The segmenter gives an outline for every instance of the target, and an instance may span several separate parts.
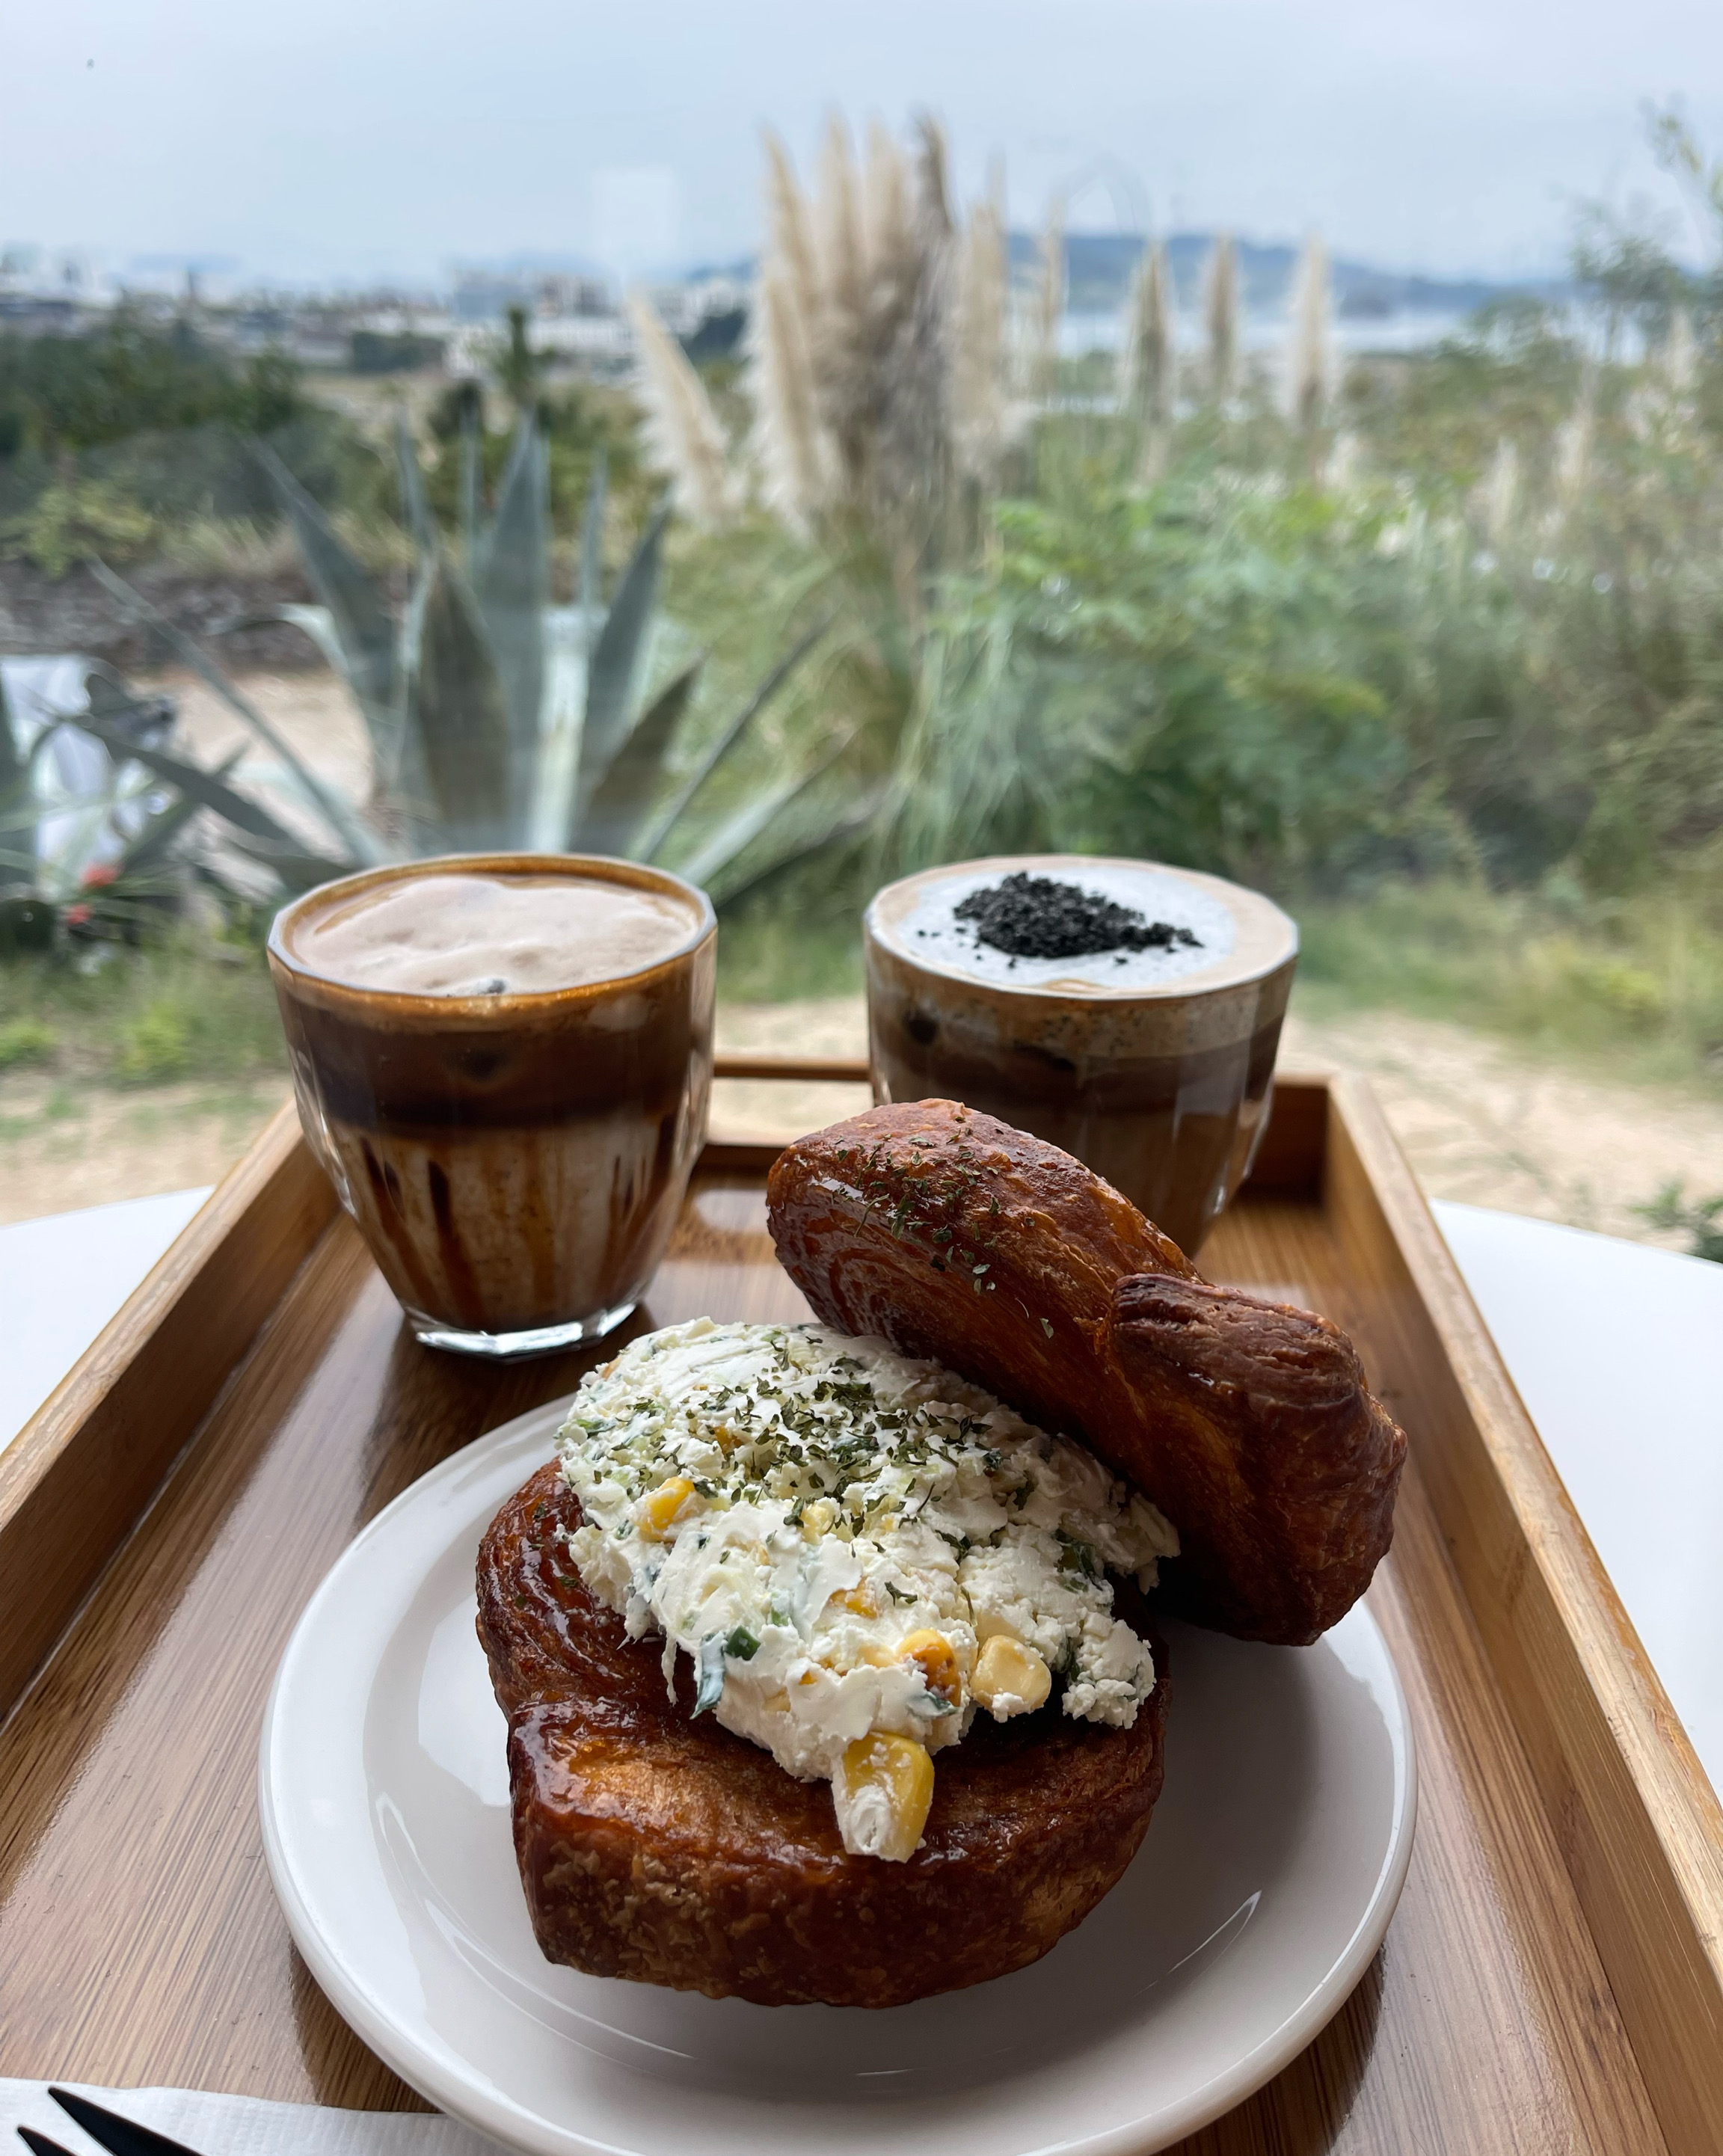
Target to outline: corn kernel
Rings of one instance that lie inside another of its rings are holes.
[[[813,1542],[830,1530],[837,1517],[838,1507],[830,1499],[821,1498],[807,1504],[802,1516],[802,1532],[804,1541]]]
[[[847,1745],[833,1785],[834,1803],[844,1845],[851,1853],[872,1855],[895,1861],[906,1861],[919,1845],[933,1797],[934,1766],[927,1749],[910,1739],[891,1734],[872,1734]]]
[[[1045,1661],[1037,1651],[1005,1633],[996,1633],[982,1645],[970,1686],[976,1699],[1002,1719],[1019,1712],[1032,1712],[1044,1704],[1051,1691],[1052,1675]]]
[[[669,1478],[645,1500],[640,1527],[640,1533],[648,1539],[662,1537],[695,1493],[694,1483],[685,1476],[677,1476]]]
[[[848,1591],[832,1598],[840,1602],[843,1608],[853,1614],[865,1617],[874,1617],[879,1614],[879,1604],[869,1583],[863,1581]]]
[[[930,1630],[917,1630],[901,1641],[897,1650],[900,1659],[913,1661],[919,1666],[928,1690],[956,1707],[961,1698],[961,1679],[955,1652],[946,1636]]]

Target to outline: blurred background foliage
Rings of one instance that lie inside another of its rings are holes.
[[[392,432],[324,402],[317,382],[269,356],[241,365],[179,331],[125,320],[91,339],[0,339],[0,552],[54,578],[90,562],[290,567],[296,547],[255,443],[264,440],[400,619],[428,547],[456,562],[500,507],[524,414],[542,454],[551,603],[577,608],[584,547],[613,583],[669,504],[659,593],[669,653],[701,664],[639,813],[655,825],[704,771],[705,791],[663,858],[696,868],[717,833],[746,839],[725,911],[728,993],[829,993],[856,985],[856,914],[884,875],[982,851],[1055,848],[1144,855],[1228,873],[1274,891],[1302,916],[1312,988],[1448,1014],[1693,1082],[1723,1083],[1723,271],[1683,264],[1648,233],[1588,215],[1573,260],[1580,305],[1500,302],[1433,350],[1336,362],[1319,249],[1308,255],[1287,349],[1269,365],[1239,351],[1236,267],[1211,264],[1201,349],[1179,349],[1151,249],[1120,358],[1060,357],[1054,235],[1038,289],[1012,291],[997,213],[949,201],[941,142],[926,129],[907,144],[833,137],[817,196],[770,150],[771,226],[746,357],[702,366],[641,318],[642,370],[632,385],[547,377],[513,323],[483,380],[452,382],[413,419],[429,530],[415,536]],[[1683,130],[1654,121],[1669,168],[1709,203],[1723,262],[1723,186]],[[791,650],[803,656],[719,765],[710,760],[762,684]],[[602,528],[582,531],[601,467]]]

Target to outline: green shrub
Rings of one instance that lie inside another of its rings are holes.
[[[0,1071],[49,1060],[59,1045],[59,1036],[53,1027],[33,1017],[23,1017],[0,1024]]]
[[[158,1082],[185,1075],[192,1067],[196,1030],[191,1014],[182,1004],[162,997],[152,1002],[122,1030],[114,1065],[121,1078],[134,1083]]]
[[[0,546],[11,557],[29,560],[58,580],[79,562],[95,557],[126,561],[148,550],[157,535],[155,520],[136,503],[115,489],[95,480],[75,480],[48,486],[25,512],[0,526]]]
[[[0,526],[11,526],[12,548],[59,573],[59,565],[97,550],[123,557],[166,542],[183,520],[275,517],[273,489],[247,445],[251,438],[268,438],[295,475],[326,501],[359,512],[377,526],[392,521],[397,498],[392,470],[349,418],[306,396],[295,364],[272,352],[241,364],[184,324],[160,327],[124,309],[92,336],[0,336]]]
[[[1654,1229],[1685,1234],[1690,1255],[1723,1265],[1723,1193],[1705,1199],[1690,1200],[1686,1196],[1683,1183],[1678,1178],[1668,1183],[1652,1202],[1633,1209]]]
[[[167,932],[135,947],[105,945],[106,962],[87,972],[64,950],[27,955],[0,964],[0,1068],[19,1060],[5,1053],[13,1038],[32,1043],[31,1053],[51,1054],[55,1073],[74,1089],[95,1083],[147,1084],[180,1076],[239,1081],[285,1069],[285,1050],[273,987],[261,952],[210,943],[187,932]]]
[[[1601,1061],[1640,1078],[1715,1085],[1723,1074],[1723,934],[1693,897],[1676,892],[1622,900],[1587,900],[1559,886],[1539,894],[1493,891],[1482,883],[1387,883],[1351,900],[1312,899],[1293,906],[1301,926],[1300,992],[1319,1008],[1382,1006],[1490,1029],[1553,1054]]]
[[[955,587],[935,629],[899,789],[895,852],[908,865],[995,850],[1046,847],[1144,855],[1279,886],[1307,873],[1343,874],[1402,845],[1418,817],[1414,772],[1374,673],[1383,586],[1393,568],[1371,556],[1372,534],[1308,488],[1271,489],[1200,465],[1152,489],[1091,485],[1054,504],[1014,502],[998,510],[1000,545],[987,574]]]
[[[188,323],[158,327],[122,307],[100,333],[79,336],[0,337],[0,414],[8,418],[8,434],[46,451],[86,449],[145,433],[184,430],[218,422],[242,432],[270,434],[302,415],[306,408],[297,367],[280,353],[264,353],[242,367],[201,338]]]

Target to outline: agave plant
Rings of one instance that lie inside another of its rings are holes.
[[[151,776],[129,752],[115,753],[65,721],[69,711],[130,721],[126,735],[149,742],[163,737],[172,724],[172,705],[165,698],[136,701],[114,669],[80,655],[0,660],[0,887],[33,892],[55,906],[74,899],[90,870],[111,870],[162,803],[151,795]]]
[[[136,696],[110,666],[80,655],[0,660],[0,956],[51,947],[59,924],[90,937],[131,937],[179,896],[180,878],[169,857],[198,805],[162,787],[149,758],[174,725],[173,701],[158,695]]]
[[[601,461],[584,511],[577,602],[553,605],[546,445],[528,414],[520,420],[493,518],[455,560],[431,519],[415,449],[403,424],[397,442],[405,517],[418,560],[410,601],[397,617],[382,583],[354,554],[324,511],[267,447],[258,447],[303,554],[317,603],[285,606],[232,627],[285,620],[309,635],[346,681],[367,728],[373,780],[368,800],[351,801],[316,775],[206,654],[105,566],[96,572],[134,618],[153,626],[272,751],[326,840],[314,845],[218,775],[157,752],[149,768],[227,824],[226,839],[291,891],[379,860],[452,850],[526,848],[658,859],[670,850],[679,870],[731,895],[777,865],[762,834],[825,765],[789,774],[690,844],[707,785],[822,632],[803,635],[760,684],[679,787],[671,786],[673,753],[694,698],[703,658],[656,609],[668,511],[654,517],[606,602],[601,593],[600,546],[607,483]]]

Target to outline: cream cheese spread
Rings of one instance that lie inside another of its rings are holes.
[[[1059,1678],[1066,1715],[1129,1727],[1156,1681],[1150,1648],[1113,1612],[1112,1571],[1153,1586],[1158,1558],[1177,1553],[1177,1535],[1164,1517],[1079,1445],[1038,1430],[990,1394],[940,1367],[813,1324],[792,1327],[700,1320],[640,1337],[583,1381],[558,1440],[562,1469],[584,1514],[567,1547],[588,1592],[623,1615],[630,1636],[662,1634],[667,1681],[681,1652],[695,1665],[695,1708],[764,1748],[792,1775],[832,1780],[839,1831],[852,1852],[907,1857],[916,1844],[931,1794],[931,1754],[961,1738],[978,1710],[1001,1720],[1040,1707]]]

